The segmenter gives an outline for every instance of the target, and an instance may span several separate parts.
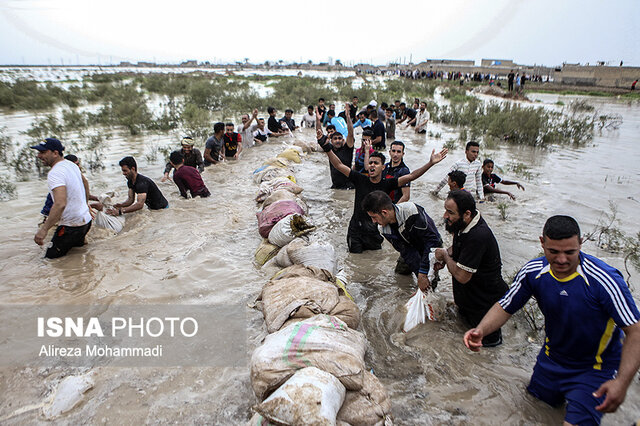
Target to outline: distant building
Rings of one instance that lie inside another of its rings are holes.
[[[517,64],[514,63],[513,60],[501,59],[482,59],[481,62],[481,66],[484,67],[498,66],[503,67],[517,67]]]
[[[422,64],[433,65],[444,65],[467,66],[475,66],[475,60],[463,60],[441,59],[428,59]]]
[[[198,66],[198,62],[195,60],[189,60],[183,62],[178,66],[183,67],[196,67]]]
[[[136,65],[138,67],[155,67],[156,65],[155,63],[147,62],[138,61]]]
[[[132,67],[135,65],[132,63],[127,61],[123,61],[118,65],[121,67]]]

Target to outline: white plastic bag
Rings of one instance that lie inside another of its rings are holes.
[[[344,385],[333,375],[314,367],[308,367],[298,371],[263,402],[255,406],[254,410],[269,420],[284,425],[297,425],[302,424],[325,425],[335,424],[337,414],[343,403],[346,391]]]
[[[419,288],[413,297],[406,303],[407,313],[403,329],[404,332],[408,332],[419,324],[425,323],[426,320],[435,321],[436,319],[435,313],[432,304],[427,299],[428,296],[423,293]]]
[[[124,216],[113,216],[105,213],[101,211],[97,211],[93,222],[95,225],[115,232],[116,233],[121,232],[125,224],[125,220]]]

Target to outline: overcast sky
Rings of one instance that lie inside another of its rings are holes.
[[[190,59],[220,63],[247,60],[253,63],[282,60],[286,62],[325,62],[332,58],[348,64],[361,62],[384,64],[394,61],[421,62],[427,58],[438,59],[511,59],[520,64],[560,65],[564,62],[593,64],[597,61],[640,66],[640,6],[637,0],[527,0],[353,1],[343,0],[299,1],[245,1],[36,0],[0,0],[0,64],[106,64],[124,61],[154,61],[158,63],[174,63]]]

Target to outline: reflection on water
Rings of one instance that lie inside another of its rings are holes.
[[[0,237],[0,292],[5,303],[46,304],[203,304],[253,301],[273,268],[255,269],[252,256],[260,240],[257,232],[254,197],[257,190],[249,175],[263,160],[281,151],[280,141],[245,151],[241,160],[207,168],[202,177],[213,195],[208,199],[182,200],[172,182],[158,185],[171,204],[169,209],[161,211],[144,210],[127,216],[126,228],[117,236],[92,228],[86,246],[59,260],[42,260],[43,250],[32,242],[46,191],[46,181],[36,180],[18,183],[19,199],[0,204],[5,230]],[[380,252],[360,254],[347,254],[346,229],[352,210],[353,192],[331,190],[326,155],[314,152],[295,171],[320,236],[335,245],[340,262],[351,282],[350,289],[363,313],[363,329],[370,344],[366,361],[391,393],[394,415],[398,424],[559,424],[563,417],[563,409],[553,409],[526,395],[525,390],[540,342],[530,342],[523,321],[514,321],[504,328],[505,343],[502,347],[474,354],[465,349],[460,340],[465,329],[451,305],[442,322],[426,324],[405,334],[399,332],[403,317],[402,307],[416,286],[412,278],[392,273],[397,255],[387,243]],[[597,135],[591,147],[541,149],[506,146],[481,150],[481,159],[492,156],[504,178],[522,181],[527,191],[517,191],[517,201],[496,197],[508,204],[508,220],[502,221],[494,201],[478,206],[499,240],[506,276],[511,276],[524,262],[541,252],[536,239],[547,216],[561,212],[576,216],[585,232],[592,229],[612,201],[618,208],[621,228],[630,234],[639,231],[634,214],[638,206],[628,198],[640,184],[640,156],[635,139],[640,129],[640,107],[612,101],[592,100],[603,113],[621,114],[625,121],[618,131]],[[96,368],[95,388],[87,394],[87,401],[67,415],[68,422],[119,422],[124,414],[130,423],[161,422],[237,424],[247,419],[253,400],[248,368]],[[0,419],[25,406],[42,401],[55,381],[70,372],[62,369],[4,369],[0,369]],[[116,163],[122,156],[138,152],[140,173],[159,181],[163,168],[161,160],[149,165],[140,155],[146,144],[159,138],[126,138],[116,135],[110,143],[105,158],[106,170],[86,174],[96,192],[118,190],[117,200],[126,198],[126,183]],[[449,165],[465,154],[458,148],[442,163],[412,184],[411,197],[441,224],[444,190],[437,199],[428,193],[443,176]],[[399,130],[397,136],[407,143],[406,163],[412,170],[427,161],[430,153],[455,133],[431,124],[432,133],[442,133],[442,140]],[[620,412],[605,417],[605,424],[630,424],[640,410],[640,392],[635,381]],[[249,309],[247,319],[250,352],[265,334],[261,314]],[[623,259],[587,244],[584,249],[621,269]],[[530,165],[531,181],[508,171],[507,166],[514,162]],[[24,128],[25,116],[8,116],[7,124],[13,134]],[[445,299],[452,301],[450,279],[444,272],[438,290]],[[39,419],[36,410],[11,418],[10,423],[30,423]],[[537,95],[544,103],[556,103],[555,95]],[[298,139],[314,140],[313,132],[295,133]]]

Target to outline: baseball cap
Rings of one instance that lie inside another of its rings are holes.
[[[32,146],[29,148],[35,149],[42,152],[43,151],[51,150],[52,151],[57,151],[61,153],[64,151],[64,147],[58,139],[54,138],[47,138],[38,145]]]

